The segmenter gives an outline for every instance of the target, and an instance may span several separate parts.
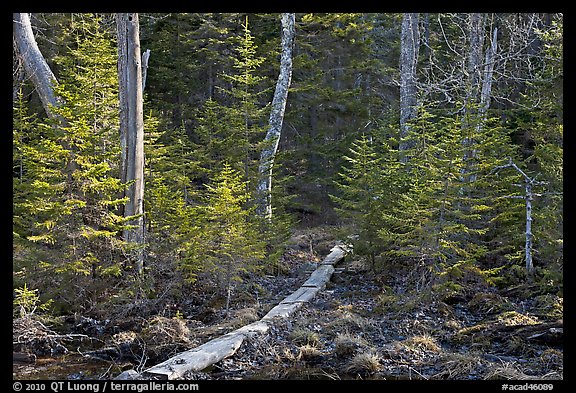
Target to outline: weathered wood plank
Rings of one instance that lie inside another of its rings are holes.
[[[339,246],[336,246],[331,249],[331,253],[326,256],[324,260],[319,264],[324,265],[332,265],[336,264],[342,260],[346,254],[347,253],[343,248]]]
[[[300,307],[303,303],[292,303],[286,304],[281,302],[280,304],[271,309],[260,321],[267,321],[277,317],[283,318],[287,318],[289,316]]]
[[[145,370],[144,375],[152,375],[171,380],[181,378],[189,371],[199,371],[235,353],[238,349],[246,337],[245,335],[234,331],[216,339],[214,339],[196,348],[181,353],[157,365]]]
[[[320,289],[319,287],[301,287],[290,295],[285,298],[280,304],[302,303],[310,301],[316,294]]]
[[[260,320],[244,326],[234,331],[240,333],[250,338],[251,338],[257,335],[266,333],[270,329],[270,325],[264,321]]]
[[[200,371],[213,364],[235,353],[246,338],[251,338],[256,335],[266,333],[269,329],[275,318],[287,318],[305,303],[310,301],[317,293],[325,287],[335,269],[333,265],[342,260],[349,250],[344,247],[335,246],[330,253],[300,288],[288,296],[272,309],[260,320],[245,326],[223,336],[212,340],[198,347],[181,353],[157,365],[147,369],[141,374],[144,378],[153,376],[171,380],[181,378],[189,371]],[[129,378],[135,378],[131,374]]]
[[[302,287],[317,287],[323,289],[326,284],[330,279],[335,269],[332,265],[320,265],[310,276],[307,281],[303,283]]]

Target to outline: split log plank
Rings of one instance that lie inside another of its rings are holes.
[[[270,326],[266,321],[259,320],[236,330],[234,332],[240,333],[244,335],[248,338],[251,338],[259,334],[264,334],[269,330]]]
[[[336,246],[331,249],[331,253],[327,256],[325,258],[321,263],[321,265],[333,265],[339,262],[344,258],[347,252],[340,246]]]
[[[145,370],[145,374],[158,376],[170,380],[182,378],[187,371],[199,371],[235,353],[238,349],[246,337],[245,335],[236,332],[232,332],[192,349],[181,353],[155,366]]]
[[[315,287],[323,289],[324,287],[330,279],[335,270],[335,268],[331,265],[320,265],[310,276],[307,281],[305,281],[302,287]]]
[[[193,349],[181,353],[157,365],[145,370],[140,376],[145,377],[153,376],[171,380],[182,378],[188,371],[200,371],[213,364],[232,355],[238,350],[245,339],[260,334],[266,333],[269,329],[275,318],[287,318],[297,310],[304,303],[308,302],[326,285],[335,269],[333,265],[341,261],[349,251],[339,246],[335,246],[330,253],[302,286],[269,311],[261,320],[245,326],[223,336],[209,341]],[[131,379],[138,379],[138,376],[130,375]]]
[[[267,321],[273,319],[277,317],[283,318],[287,318],[303,304],[301,303],[292,303],[288,304],[284,303],[280,303],[280,304],[271,309],[260,321]]]
[[[320,289],[317,287],[300,287],[300,288],[284,299],[280,304],[304,303],[305,303],[313,299],[316,294]]]

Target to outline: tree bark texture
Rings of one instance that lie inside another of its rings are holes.
[[[484,37],[484,14],[480,13],[470,13],[469,36],[469,48],[467,65],[466,69],[467,77],[467,101],[471,103],[479,99],[480,85],[482,78],[482,64]]]
[[[25,71],[27,75],[31,80],[39,96],[46,114],[50,117],[56,117],[51,108],[53,106],[58,106],[59,102],[54,92],[54,87],[58,84],[57,80],[42,54],[36,42],[32,28],[29,14],[25,13],[13,13],[13,34],[15,38],[17,50],[24,66]]]
[[[484,25],[485,15],[481,13],[470,13],[469,34],[469,47],[467,64],[466,68],[467,80],[465,96],[465,103],[462,126],[466,131],[462,142],[464,149],[463,157],[464,165],[462,172],[462,180],[465,182],[473,182],[477,179],[473,172],[475,166],[474,161],[477,154],[474,147],[475,143],[475,137],[474,133],[480,130],[479,125],[481,119],[477,116],[480,112],[480,103],[482,90],[482,69],[484,34]]]
[[[493,75],[495,62],[495,58],[497,53],[497,35],[498,31],[496,26],[493,30],[493,34],[490,48],[486,51],[484,68],[481,94],[480,101],[480,108],[479,108],[481,120],[479,127],[482,127],[482,124],[485,119],[486,113],[490,106],[492,90]]]
[[[532,202],[535,196],[540,196],[541,194],[534,193],[533,188],[536,185],[542,185],[547,183],[545,182],[536,182],[536,177],[531,178],[523,171],[509,158],[509,164],[496,168],[497,171],[505,168],[512,167],[524,177],[525,191],[524,196],[510,196],[516,198],[521,198],[525,200],[526,212],[525,239],[525,265],[527,274],[530,280],[532,279],[534,274],[534,270],[532,250],[533,244],[532,221],[533,221],[532,214]]]
[[[257,209],[258,214],[269,219],[272,217],[272,204],[271,199],[272,177],[272,167],[279,143],[281,134],[284,115],[292,73],[292,55],[294,43],[295,31],[295,13],[282,13],[281,18],[282,31],[281,48],[280,71],[272,103],[272,107],[269,119],[269,127],[265,139],[265,145],[261,153],[259,168],[259,172],[260,178],[257,190],[259,201]]]
[[[126,191],[126,195],[129,199],[125,205],[124,217],[137,216],[130,224],[136,227],[124,231],[124,239],[137,244],[138,248],[136,252],[136,273],[142,273],[144,258],[143,248],[144,240],[143,200],[144,196],[144,141],[142,71],[139,31],[138,13],[122,13],[117,15],[118,31],[118,50],[119,60],[118,64],[120,99],[120,129],[122,153],[122,172],[125,182],[130,183]]]
[[[533,237],[532,230],[532,202],[533,198],[532,187],[533,180],[530,179],[525,181],[525,192],[526,214],[525,246],[525,256],[526,270],[529,277],[533,276],[534,269],[532,257],[532,241]]]
[[[408,158],[404,151],[410,149],[414,145],[408,141],[410,129],[409,122],[415,118],[417,114],[417,88],[416,84],[417,80],[416,76],[420,38],[418,25],[419,17],[419,13],[405,13],[403,16],[401,32],[400,75],[400,138],[399,149],[401,152],[401,162],[407,162]]]

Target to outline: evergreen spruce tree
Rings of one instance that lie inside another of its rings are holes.
[[[265,131],[265,114],[267,107],[260,105],[261,85],[264,78],[256,74],[264,59],[258,56],[254,38],[250,33],[247,16],[240,35],[231,37],[235,54],[231,57],[232,65],[232,72],[226,72],[221,75],[225,82],[224,87],[218,87],[222,97],[221,101],[207,100],[199,114],[199,122],[198,133],[201,144],[206,146],[204,155],[209,160],[204,164],[210,167],[219,167],[223,160],[227,160],[235,169],[242,170],[246,179],[250,180],[254,179],[256,174],[262,136]]]
[[[554,287],[561,287],[563,280],[563,177],[563,28],[563,19],[554,21],[549,29],[537,33],[544,43],[545,62],[538,71],[535,82],[530,85],[524,100],[529,107],[533,108],[526,117],[527,121],[520,124],[521,128],[530,135],[533,151],[526,158],[527,167],[536,174],[540,174],[537,180],[545,183],[541,189],[540,196],[534,199],[533,232],[534,240],[535,266],[543,278],[542,282],[549,283]]]
[[[259,238],[258,222],[254,220],[254,209],[247,206],[250,196],[246,191],[246,186],[239,172],[226,163],[221,170],[207,187],[208,192],[206,196],[205,205],[197,207],[199,213],[196,217],[200,223],[201,227],[195,229],[197,242],[196,246],[189,249],[183,263],[184,270],[194,270],[197,265],[201,263],[203,271],[214,277],[226,300],[226,311],[228,312],[232,295],[235,289],[246,273],[259,271],[262,267],[261,262],[265,255],[265,243]],[[189,277],[194,280],[194,275]]]
[[[380,227],[380,212],[384,202],[381,198],[385,197],[380,187],[383,174],[382,159],[378,153],[373,139],[363,134],[350,146],[349,155],[344,157],[348,165],[343,167],[340,173],[340,180],[337,184],[342,196],[332,195],[332,199],[340,207],[336,209],[345,217],[349,218],[352,225],[351,231],[355,253],[368,255],[372,268],[374,268],[376,254],[382,251],[379,245],[377,234]]]
[[[83,292],[84,301],[77,304],[80,308],[107,295],[106,287],[113,288],[107,280],[122,276],[124,260],[122,256],[126,245],[117,237],[126,220],[115,213],[118,206],[126,201],[116,198],[125,185],[120,184],[118,166],[119,154],[117,128],[116,54],[110,34],[103,28],[97,15],[88,15],[72,21],[71,28],[75,33],[76,41],[70,46],[68,55],[57,58],[61,82],[55,91],[64,103],[53,111],[65,122],[47,120],[33,130],[40,138],[32,137],[30,147],[26,149],[28,166],[26,181],[33,187],[34,198],[27,196],[25,204],[20,204],[17,209],[33,203],[36,207],[28,207],[23,214],[31,221],[39,223],[26,238],[51,248],[51,253],[45,253],[40,265],[43,271],[53,273],[47,276],[60,281],[55,285],[49,280],[43,283],[66,301],[73,302],[74,297]],[[73,278],[87,276],[88,280]]]
[[[494,121],[487,121],[484,130],[477,135],[475,175],[477,179],[473,184],[468,184],[467,194],[462,193],[462,182],[461,175],[464,164],[460,158],[462,153],[462,128],[459,118],[435,115],[422,108],[418,116],[412,123],[412,128],[408,137],[412,140],[412,149],[402,152],[410,155],[408,163],[392,166],[393,160],[398,157],[399,151],[390,149],[382,156],[388,163],[377,189],[382,190],[387,188],[388,201],[380,206],[379,218],[376,224],[381,250],[381,256],[386,260],[410,261],[414,266],[424,269],[429,284],[460,278],[466,269],[480,273],[489,251],[494,234],[488,235],[489,231],[503,230],[501,226],[507,216],[502,214],[510,207],[510,202],[495,198],[494,190],[508,188],[509,177],[497,179],[491,172],[500,162],[503,154],[513,154],[507,132]]]

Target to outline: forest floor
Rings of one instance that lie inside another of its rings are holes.
[[[551,293],[530,294],[531,285],[520,286],[503,291],[473,282],[467,293],[454,296],[436,292],[426,285],[426,271],[415,268],[383,268],[374,273],[356,255],[348,255],[326,287],[288,319],[278,321],[267,333],[245,341],[235,354],[202,371],[187,374],[185,379],[367,379],[482,380],[486,379],[541,380],[563,380],[563,298]],[[112,378],[127,369],[143,370],[168,358],[261,318],[269,310],[303,283],[336,242],[328,232],[317,228],[294,234],[283,258],[287,269],[283,274],[262,276],[256,280],[257,295],[235,303],[227,318],[221,308],[206,305],[180,304],[178,309],[139,320],[104,322],[85,317],[75,318],[75,331],[56,333],[44,324],[39,325],[32,321],[18,321],[26,327],[15,325],[14,334],[22,338],[24,330],[36,329],[36,346],[44,336],[43,346],[66,346],[61,356],[38,356],[34,362],[14,362],[13,377],[19,379],[99,379]],[[79,340],[92,343],[80,351]]]

